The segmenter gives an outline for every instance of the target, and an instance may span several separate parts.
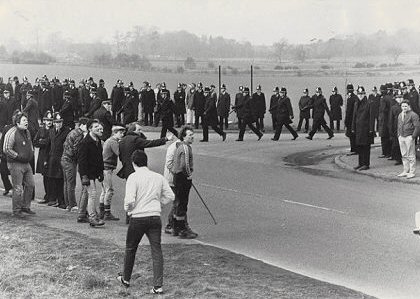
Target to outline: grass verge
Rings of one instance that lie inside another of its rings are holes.
[[[155,295],[147,295],[151,286],[152,276],[150,246],[143,246],[139,248],[130,289],[123,288],[115,279],[116,273],[121,270],[124,253],[124,244],[118,245],[76,233],[53,228],[28,220],[15,219],[4,213],[0,213],[0,298],[151,298]],[[340,286],[333,285],[283,270],[249,258],[210,246],[173,244],[163,246],[165,265],[164,289],[166,298],[369,298],[366,295]]]

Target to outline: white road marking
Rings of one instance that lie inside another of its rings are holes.
[[[270,196],[263,195],[261,194],[253,193],[242,191],[235,189],[227,188],[219,186],[202,183],[197,183],[197,185],[218,189],[224,191],[249,195],[262,198],[267,197],[272,197]],[[315,205],[299,202],[283,199],[280,200],[282,201],[289,204],[299,205],[311,208],[319,209],[327,211],[334,212],[342,214],[347,214],[346,212],[330,208]]]

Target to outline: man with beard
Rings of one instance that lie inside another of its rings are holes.
[[[144,81],[145,87],[141,93],[142,95],[141,99],[144,116],[144,125],[147,126],[152,126],[153,124],[153,115],[155,104],[156,106],[155,94],[152,88],[151,87],[150,83]]]
[[[334,131],[334,121],[336,121],[336,131],[339,132],[340,130],[340,122],[342,118],[342,113],[343,99],[342,97],[339,93],[338,95],[338,91],[337,87],[333,87],[332,93],[329,99],[331,115],[330,120],[330,129]]]
[[[373,144],[374,136],[374,119],[371,110],[370,104],[366,97],[364,87],[359,86],[357,90],[357,94],[358,100],[354,104],[353,116],[352,123],[351,132],[354,136],[354,140],[357,152],[359,156],[359,160],[358,165],[353,169],[357,170],[362,171],[366,170],[370,168],[370,154],[371,144]]]
[[[290,125],[292,122],[293,117],[294,119],[293,111],[290,100],[287,96],[287,91],[285,87],[282,87],[280,91],[280,97],[278,101],[276,106],[272,107],[276,116],[276,125],[277,125],[274,137],[271,139],[274,141],[278,141],[280,137],[283,125],[287,128],[292,135],[293,136],[292,140],[294,140],[299,136],[296,132]]]
[[[275,87],[273,90],[273,95],[271,96],[269,110],[271,114],[273,131],[274,129],[275,131],[277,126],[276,121],[276,114],[274,113],[273,106],[274,108],[277,104],[279,100],[280,96],[279,91],[279,87]]]
[[[94,112],[93,117],[94,119],[98,119],[101,123],[103,127],[103,132],[101,138],[104,141],[108,139],[111,135],[112,131],[112,127],[115,123],[114,119],[112,118],[111,111],[111,101],[108,99],[104,99],[106,100],[102,100],[101,107]]]
[[[389,117],[391,105],[393,101],[392,90],[392,83],[386,83],[386,92],[381,96],[379,108],[378,127],[378,131],[381,138],[382,155],[378,158],[391,158],[391,153],[392,145],[390,140],[389,123]]]
[[[299,132],[303,123],[303,120],[305,120],[305,129],[304,133],[308,133],[309,129],[309,125],[310,111],[311,98],[308,95],[308,90],[306,87],[303,92],[303,96],[300,98],[299,103],[299,108],[300,112],[299,117],[299,122],[297,128],[297,132]]]
[[[325,97],[322,95],[322,91],[320,87],[317,86],[315,95],[311,98],[311,107],[313,110],[313,124],[312,129],[306,139],[312,140],[314,135],[318,130],[321,126],[327,132],[329,136],[327,139],[330,139],[334,137],[334,135],[330,128],[328,127],[324,118],[325,112],[330,116],[330,111],[327,105]]]
[[[354,88],[352,84],[351,83],[347,85],[347,94],[346,113],[344,122],[346,127],[346,135],[350,140],[350,153],[347,154],[350,155],[357,155],[354,138],[354,134],[351,134],[352,123],[353,117],[354,105],[358,98],[354,93]]]
[[[31,138],[34,138],[39,128],[39,122],[38,124],[39,115],[39,111],[38,104],[34,97],[33,91],[28,89],[25,93],[26,100],[26,104],[23,109],[22,111],[28,115],[28,121],[29,123],[28,127],[29,131],[31,134]]]
[[[251,109],[254,114],[254,116],[256,120],[256,128],[261,131],[265,133],[264,124],[264,117],[266,110],[265,94],[261,91],[261,85],[257,85],[256,90],[256,92],[252,95],[251,102]]]
[[[190,86],[190,88],[187,94],[186,100],[187,114],[187,119],[186,121],[188,125],[193,125],[195,117],[194,108],[194,101],[196,90],[196,85],[195,83],[191,83]]]
[[[372,93],[369,95],[368,100],[371,106],[372,112],[372,114],[376,123],[376,132],[378,129],[378,123],[379,111],[380,99],[380,95],[377,90],[376,86],[374,86],[372,90]]]
[[[230,110],[231,102],[230,94],[226,92],[226,85],[222,83],[221,87],[221,91],[217,104],[217,112],[219,119],[219,125],[221,130],[223,130],[223,124],[225,127],[225,129],[228,129],[228,119]]]
[[[200,81],[197,85],[198,88],[196,92],[195,91],[193,106],[195,117],[195,127],[197,130],[200,124],[200,118],[202,123],[202,121],[204,110],[205,98],[203,90],[203,86],[201,82]]]
[[[211,126],[213,130],[221,136],[224,142],[226,138],[226,133],[225,133],[219,128],[217,124],[218,122],[216,105],[214,97],[211,95],[211,91],[209,87],[205,87],[204,91],[205,101],[204,111],[202,119],[203,135],[203,139],[199,141],[202,142],[208,142],[209,135],[208,128],[210,126]]]
[[[162,89],[161,91],[162,97],[162,102],[160,106],[160,108],[157,112],[159,113],[160,117],[162,120],[162,126],[161,133],[160,137],[162,138],[166,136],[166,132],[169,131],[175,135],[177,137],[178,133],[174,128],[174,120],[175,106],[173,102],[169,97],[169,93],[166,89]]]
[[[186,103],[185,100],[186,98],[185,91],[182,87],[182,83],[179,83],[177,89],[174,93],[175,111],[175,115],[177,126],[178,128],[185,124]]]
[[[235,141],[243,141],[244,134],[247,126],[258,136],[258,140],[262,139],[263,133],[256,129],[252,123],[254,122],[253,116],[251,112],[250,104],[249,87],[244,87],[243,90],[243,96],[239,99],[238,104],[231,108],[235,110],[238,116],[238,122],[241,124],[238,139]]]
[[[121,108],[124,102],[124,89],[122,80],[117,80],[117,82],[113,89],[111,93],[112,106],[112,110],[113,116],[116,122],[121,122],[121,117],[122,116],[117,113]]]

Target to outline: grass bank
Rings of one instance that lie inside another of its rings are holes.
[[[61,230],[36,223],[36,217],[31,220],[17,220],[5,213],[0,213],[0,298],[151,298],[155,295],[147,295],[151,286],[152,274],[149,246],[141,246],[138,252],[130,289],[125,289],[114,278],[117,272],[121,270],[123,259],[124,247],[102,240],[94,239],[78,233]],[[173,244],[163,246],[165,265],[164,287],[165,293],[164,298],[369,298],[363,294],[340,286],[329,284],[283,270],[243,256],[209,246]]]

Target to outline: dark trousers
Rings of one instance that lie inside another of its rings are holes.
[[[57,201],[61,207],[65,205],[64,198],[64,179],[62,178],[53,178],[49,177],[48,180],[48,193],[49,201]]]
[[[49,190],[49,180],[47,176],[43,175],[43,183],[45,195],[44,196],[44,200],[50,201],[49,198],[48,192]],[[51,201],[53,201],[52,199]]]
[[[182,173],[176,173],[178,174],[174,174],[174,184],[176,189],[174,190],[176,191],[175,196],[178,203],[175,209],[174,213],[177,220],[185,220],[186,214],[187,214],[189,198],[189,193],[192,186],[192,180],[188,179],[186,175]]]
[[[397,137],[393,137],[391,143],[391,155],[392,159],[393,159],[398,162],[402,162],[402,158],[400,149],[399,142]]]
[[[153,124],[153,113],[145,113],[144,116],[144,125],[149,126],[149,125],[152,126]]]
[[[257,117],[256,120],[256,128],[261,131],[265,130],[264,129],[264,117]]]
[[[1,177],[3,184],[3,186],[6,191],[11,190],[13,189],[11,188],[13,188],[9,178],[9,174],[1,172],[3,173],[1,173]]]
[[[150,244],[153,264],[153,286],[163,286],[163,257],[161,247],[161,233],[162,225],[160,216],[150,216],[152,217],[130,218],[129,226],[127,231],[126,244],[124,263],[124,280],[130,282],[138,246],[144,234],[146,234]]]
[[[203,119],[201,115],[197,115],[197,113],[195,113],[195,129],[198,129],[199,127],[200,122],[200,118],[201,118],[201,122],[203,122]]]
[[[381,137],[381,141],[382,155],[383,155],[387,157],[391,156],[392,146],[392,144],[389,137]]]
[[[202,125],[203,129],[203,140],[209,141],[208,140],[208,138],[209,132],[207,120],[204,117],[203,119]],[[211,128],[217,133],[221,136],[223,135],[223,130],[218,127],[217,125],[215,126],[212,125]]]
[[[336,122],[336,131],[339,131],[340,129],[340,120],[335,120]],[[334,130],[334,120],[330,120],[330,129],[333,130]]]
[[[225,127],[225,129],[228,129],[228,117],[220,117],[219,115],[219,125],[222,130],[223,130],[223,124]]]
[[[276,124],[277,120],[275,115],[273,113],[271,116],[272,120],[272,125],[274,131],[276,128]]]
[[[327,132],[329,136],[333,136],[333,133],[329,127],[328,127],[324,118],[320,119],[314,119],[312,129],[310,133],[309,134],[312,138],[318,130],[319,129],[322,127]]]
[[[308,132],[309,130],[309,118],[306,118],[300,117],[299,122],[297,127],[297,131],[300,131],[304,120],[305,120],[305,132]]]
[[[160,120],[160,113],[156,112],[154,114],[154,125],[156,128],[159,124]]]
[[[162,138],[166,136],[167,131],[169,131],[175,135],[177,138],[178,136],[178,131],[172,127],[169,127],[165,125],[162,125],[161,133],[160,138]]]
[[[239,135],[239,140],[243,140],[244,135],[246,128],[247,125],[256,135],[260,137],[262,134],[251,122],[247,121],[244,120],[246,119],[239,119],[241,120],[239,130],[240,128]]]
[[[176,200],[174,200],[170,211],[168,215],[168,222],[167,226],[173,228],[174,226],[174,221],[175,211],[178,204],[177,198],[174,199]],[[176,188],[173,186],[171,186],[172,191],[176,194]]]
[[[359,166],[370,166],[370,152],[371,146],[370,144],[368,145],[357,145],[356,148],[356,152],[358,153],[359,157]]]
[[[282,131],[283,125],[287,128],[294,138],[296,138],[298,135],[294,129],[292,128],[288,122],[278,121],[277,123],[277,127],[275,132],[274,139],[277,140],[279,139]]]
[[[175,115],[177,126],[180,127],[185,124],[185,115],[183,114],[177,114]]]

